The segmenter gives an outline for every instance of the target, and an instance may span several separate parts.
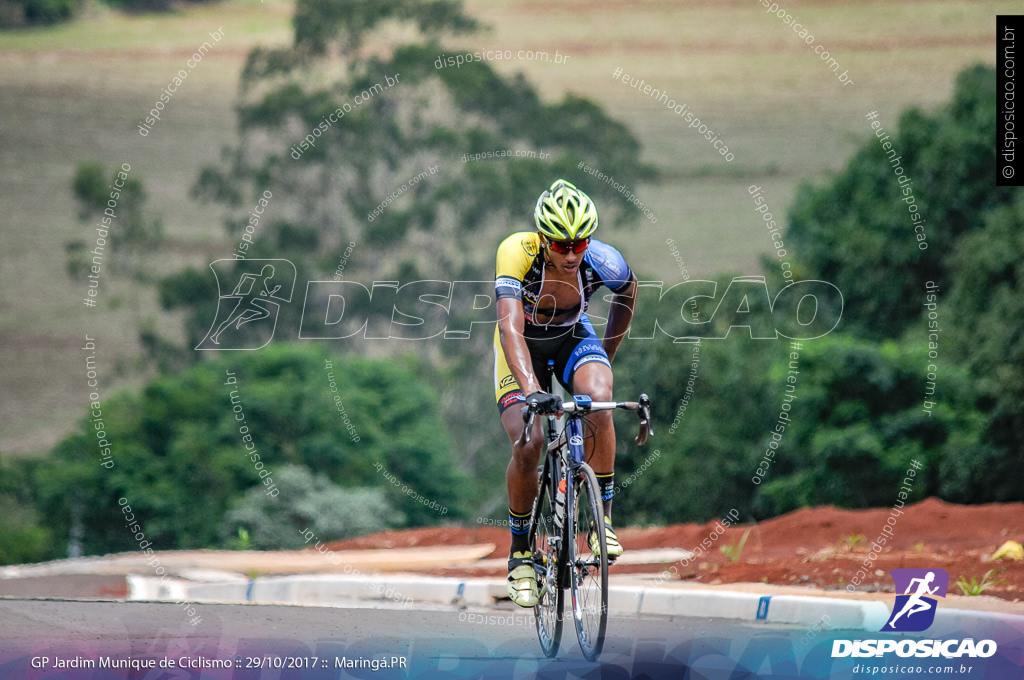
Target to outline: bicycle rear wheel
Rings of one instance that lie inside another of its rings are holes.
[[[564,547],[561,530],[556,527],[554,519],[554,503],[551,493],[553,487],[552,476],[554,472],[548,458],[544,466],[532,515],[530,540],[533,552],[539,592],[539,601],[534,608],[537,633],[542,649],[547,657],[554,657],[559,650],[563,621],[564,591],[560,584],[560,572],[564,571],[563,559]]]
[[[607,624],[608,580],[608,560],[604,521],[603,504],[595,474],[588,464],[581,463],[574,482],[575,502],[568,518],[568,535],[570,539],[568,559],[569,576],[572,595],[573,616],[581,649],[585,658],[590,661],[596,661],[603,648]],[[595,538],[595,547],[591,548],[589,538],[592,534]]]

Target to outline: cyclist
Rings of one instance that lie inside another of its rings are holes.
[[[612,359],[632,320],[638,282],[618,250],[592,237],[599,223],[596,208],[589,196],[569,182],[559,178],[539,196],[534,213],[537,231],[517,232],[506,238],[497,249],[495,286],[498,322],[495,334],[495,390],[502,423],[513,445],[512,458],[506,472],[511,538],[507,594],[522,607],[533,607],[540,598],[528,538],[529,518],[537,490],[537,467],[544,441],[538,419],[529,444],[516,445],[523,428],[521,405],[536,403],[543,414],[560,411],[559,397],[546,392],[538,378],[553,358],[556,378],[572,393],[588,394],[596,401],[612,401]],[[591,415],[595,435],[586,439],[586,455],[602,489],[608,553],[612,559],[623,553],[611,523],[615,438],[610,410]],[[590,297],[603,284],[613,292],[604,339],[600,342],[586,313]],[[595,549],[597,537],[591,535],[591,547]]]

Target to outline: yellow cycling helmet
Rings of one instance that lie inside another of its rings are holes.
[[[536,226],[541,233],[553,240],[569,240],[574,241],[588,238],[596,231],[598,224],[598,216],[596,207],[588,195],[566,180],[558,179],[545,191],[540,196],[537,201],[534,214]]]

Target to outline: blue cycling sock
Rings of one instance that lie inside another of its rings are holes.
[[[614,471],[607,473],[595,473],[598,484],[601,490],[603,505],[605,515],[609,515],[614,492]]]
[[[511,534],[511,542],[510,555],[515,552],[520,552],[529,550],[529,538],[530,512],[523,514],[516,513],[509,507],[509,523]]]

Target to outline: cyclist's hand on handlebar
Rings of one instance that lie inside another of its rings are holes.
[[[555,414],[561,411],[562,403],[559,397],[553,394],[541,391],[538,391],[530,394],[526,398],[526,404],[535,412],[541,414]]]

